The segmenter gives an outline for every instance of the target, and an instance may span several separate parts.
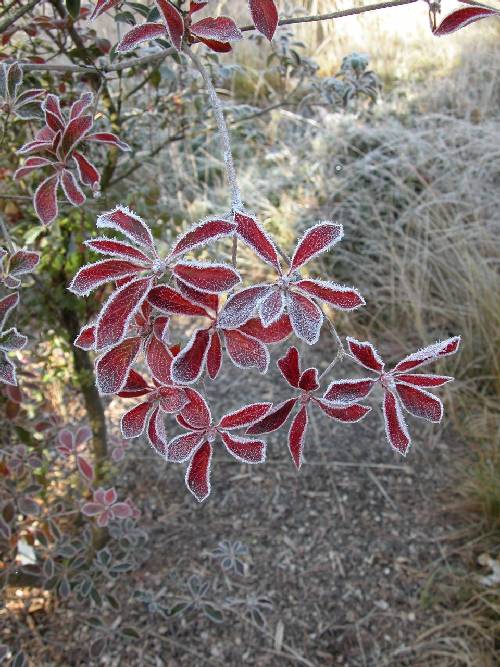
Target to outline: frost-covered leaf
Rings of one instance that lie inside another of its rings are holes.
[[[358,363],[368,369],[379,373],[383,372],[384,364],[380,356],[372,344],[366,341],[362,342],[350,337],[347,337],[347,341],[350,352]]]
[[[207,498],[210,493],[210,468],[213,450],[209,442],[204,442],[195,453],[191,460],[186,473],[186,486],[200,503]]]
[[[219,421],[219,426],[224,429],[230,430],[249,426],[258,421],[268,413],[272,405],[271,403],[264,402],[258,403],[250,404],[226,415]]]
[[[151,251],[156,255],[153,238],[150,229],[142,219],[126,207],[118,206],[116,208],[99,216],[96,224],[98,228],[110,228],[118,231],[126,235],[129,239]]]
[[[175,358],[172,365],[172,378],[175,383],[184,384],[190,384],[196,381],[200,376],[203,370],[210,342],[210,333],[204,329],[200,329],[193,333],[190,341],[180,353]]]
[[[298,399],[297,398],[293,398],[276,405],[271,409],[265,417],[251,426],[246,430],[246,434],[256,435],[264,433],[270,433],[280,428],[286,421]]]
[[[252,18],[256,28],[261,33],[270,41],[272,40],[278,24],[278,12],[274,0],[249,0],[249,6]]]
[[[36,215],[44,225],[49,225],[58,215],[57,190],[59,183],[59,177],[57,174],[49,177],[42,181],[36,190],[33,201]]]
[[[266,445],[264,441],[238,437],[228,433],[222,433],[222,440],[228,451],[233,457],[242,462],[251,464],[255,464],[264,462],[266,457]]]
[[[432,32],[436,36],[440,36],[447,35],[467,26],[476,21],[495,16],[500,18],[500,11],[485,7],[467,7],[456,10],[444,18],[440,25]]]
[[[133,407],[122,416],[121,421],[121,432],[124,438],[129,439],[139,437],[144,431],[148,414],[152,406],[150,403],[144,402]]]
[[[390,391],[386,391],[384,397],[383,410],[386,434],[391,447],[400,453],[406,455],[411,442],[405,420],[399,403],[394,394]]]
[[[458,350],[461,338],[457,335],[443,341],[439,341],[413,353],[403,359],[394,367],[393,372],[398,373],[409,371],[443,357],[453,354]]]
[[[345,379],[332,381],[323,396],[325,400],[333,402],[347,404],[355,402],[364,398],[368,395],[375,385],[375,380],[368,378],[360,379]]]
[[[137,26],[136,26],[126,33],[117,46],[115,51],[122,53],[133,50],[141,44],[167,35],[166,27],[160,23],[147,23]]]
[[[306,231],[302,238],[298,243],[292,258],[290,268],[290,273],[305,265],[305,264],[318,255],[328,250],[341,240],[343,233],[342,225],[330,222],[320,222]]]
[[[443,415],[443,406],[440,399],[428,392],[402,382],[396,381],[396,390],[403,406],[408,412],[417,417],[423,418],[431,422],[439,423]]]
[[[219,318],[219,325],[225,329],[235,329],[246,323],[252,316],[259,303],[266,295],[270,289],[269,285],[257,285],[244,289],[232,295],[225,304]]]
[[[119,343],[127,334],[132,319],[146,297],[153,283],[153,277],[135,279],[113,292],[104,305],[96,323],[95,344],[97,350]]]
[[[365,305],[365,302],[357,290],[326,281],[314,280],[307,279],[299,281],[293,285],[305,292],[309,295],[317,298],[329,304],[337,309],[349,311]]]
[[[235,231],[235,225],[227,220],[214,218],[204,220],[195,225],[181,236],[177,241],[169,255],[169,259],[178,256],[180,256],[203,246],[210,242],[223,238]]]
[[[224,335],[225,343],[228,354],[234,364],[241,368],[250,368],[254,367],[258,369],[260,373],[266,373],[269,363],[269,353],[265,345],[258,340],[247,335],[238,330],[225,330]]]
[[[198,290],[213,293],[218,293],[230,290],[241,281],[239,274],[230,266],[223,264],[208,263],[191,261],[192,262],[179,262],[174,266],[172,270],[175,276],[192,287]]]
[[[259,308],[259,312],[260,318],[264,327],[267,327],[278,320],[282,316],[285,306],[285,301],[282,292],[277,288],[270,291],[260,303]]]
[[[86,198],[72,173],[68,169],[63,169],[61,175],[61,180],[60,178],[61,185],[67,200],[74,206],[81,206],[85,202]]]
[[[323,314],[320,308],[316,304],[306,297],[297,293],[289,292],[287,308],[291,323],[296,336],[303,340],[309,345],[313,345],[319,340],[320,332],[323,320]]]
[[[234,21],[228,17],[221,16],[216,18],[208,17],[194,23],[190,27],[190,32],[198,37],[209,40],[214,40],[225,43],[241,40],[243,36],[240,30]]]
[[[117,346],[113,348],[101,356],[96,362],[95,368],[96,372],[96,384],[101,395],[112,394],[119,392],[123,387],[127,379],[130,368],[138,354],[141,346],[141,339],[137,337],[126,339]]]
[[[156,0],[156,4],[166,24],[169,36],[169,40],[175,48],[179,51],[181,50],[182,42],[184,31],[184,21],[181,12],[167,0]]]
[[[298,350],[293,346],[288,349],[288,350],[284,357],[280,358],[277,363],[278,367],[286,381],[294,388],[298,388],[301,374],[300,367],[300,360]]]
[[[96,288],[108,282],[130,277],[138,274],[144,270],[144,267],[136,263],[129,261],[118,259],[107,259],[91,264],[89,264],[81,268],[73,279],[68,289],[75,294],[82,296],[87,296]]]
[[[304,442],[308,423],[308,415],[306,406],[303,406],[295,416],[291,424],[289,432],[288,441],[289,449],[294,463],[297,469],[299,470],[302,464]]]
[[[259,257],[272,266],[281,274],[281,270],[278,253],[275,245],[268,233],[262,227],[254,217],[240,212],[235,212],[234,219],[237,226],[237,231],[238,237],[244,241]]]

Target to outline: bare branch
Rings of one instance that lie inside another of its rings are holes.
[[[9,18],[5,19],[0,25],[0,35],[4,32],[19,19],[27,13],[37,5],[41,0],[32,0],[22,7],[14,14]]]
[[[345,17],[382,9],[412,4],[420,0],[389,0],[391,1],[364,6],[351,8],[330,13],[291,18],[278,21],[278,26],[322,21]],[[251,31],[255,30],[255,25],[248,25],[240,28],[241,31]]]

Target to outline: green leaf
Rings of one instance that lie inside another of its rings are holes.
[[[71,17],[76,20],[78,18],[80,11],[80,0],[66,0],[66,8]]]
[[[136,21],[134,16],[131,12],[127,11],[123,11],[125,12],[119,12],[119,13],[115,15],[115,21],[117,22],[121,22],[126,23],[130,25],[135,25]]]

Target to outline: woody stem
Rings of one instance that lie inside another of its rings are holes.
[[[212,81],[210,74],[196,54],[188,47],[184,47],[184,52],[190,59],[203,78],[217,125],[223,156],[227,178],[231,190],[232,210],[242,210],[243,205],[232,154],[229,131],[226,123],[222,106]]]

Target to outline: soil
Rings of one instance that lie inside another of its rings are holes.
[[[446,546],[441,541],[451,529],[440,510],[452,453],[438,427],[420,429],[416,419],[409,424],[415,442],[406,459],[393,452],[386,442],[380,408],[374,400],[374,410],[358,425],[345,425],[326,419],[320,412],[312,415],[301,473],[293,467],[286,445],[286,428],[268,437],[268,462],[262,466],[249,466],[230,460],[221,447],[216,451],[212,468],[212,494],[200,506],[184,487],[183,465],[164,465],[146,445],[138,444],[121,485],[144,512],[139,524],[148,532],[151,557],[129,585],[153,591],[166,590],[166,599],[182,595],[183,585],[194,573],[209,584],[207,600],[224,615],[222,622],[214,623],[200,607],[172,620],[145,614],[143,606],[123,605],[123,623],[132,622],[148,640],[137,646],[121,646],[121,658],[108,664],[187,666],[228,665],[283,666],[287,665],[410,666],[426,666],[410,648],[418,635],[434,623],[425,592],[430,569],[445,558]],[[227,362],[221,377],[206,389],[215,414],[219,406],[225,413],[253,400],[280,400],[287,397],[287,387],[275,370],[263,377],[243,376]],[[213,553],[221,540],[238,541],[247,547],[243,575],[225,572]],[[325,369],[333,354],[328,341],[305,354],[308,363]],[[259,597],[262,603],[261,613],[251,614]]]

